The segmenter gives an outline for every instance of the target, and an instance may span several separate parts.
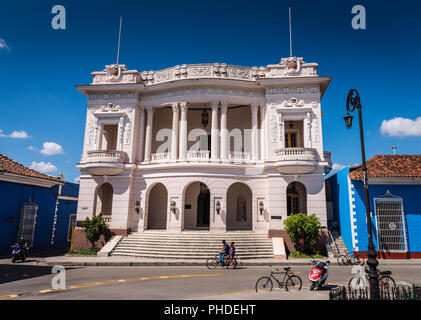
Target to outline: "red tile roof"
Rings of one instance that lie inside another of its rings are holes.
[[[387,177],[421,177],[421,155],[376,155],[366,161],[367,167],[368,178]],[[355,180],[362,179],[362,165],[357,165],[359,166],[350,167],[349,178]]]
[[[39,172],[29,168],[5,156],[1,154],[0,155],[0,173],[4,172],[5,173],[13,174],[17,175],[30,177],[42,179],[59,182],[63,182],[62,180],[56,177],[50,176]]]

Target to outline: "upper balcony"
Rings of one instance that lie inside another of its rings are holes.
[[[318,157],[317,150],[313,148],[304,148],[296,147],[294,148],[280,148],[275,151],[276,157],[276,163],[277,169],[280,173],[289,174],[302,174],[311,173],[318,165]]]
[[[127,163],[128,159],[127,153],[123,151],[111,150],[93,150],[87,152],[87,157],[85,160],[85,166],[91,175],[118,175],[124,171],[124,164]]]

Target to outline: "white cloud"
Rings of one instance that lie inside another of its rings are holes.
[[[62,146],[53,142],[44,142],[43,144],[43,148],[40,152],[41,154],[48,155],[64,154],[64,152]]]
[[[333,163],[332,167],[332,171],[339,171],[345,168],[347,166],[343,165],[342,165],[338,163]]]
[[[34,170],[39,171],[43,173],[54,172],[58,171],[57,167],[51,163],[50,162],[46,162],[48,163],[42,161],[40,162],[35,162],[35,161],[31,164],[30,168]]]
[[[5,49],[9,51],[10,51],[10,47],[6,44],[5,40],[0,38],[0,51],[1,49]]]
[[[380,130],[383,135],[396,136],[400,137],[411,136],[421,136],[421,117],[418,117],[414,120],[408,118],[396,117],[389,120],[383,120]]]
[[[0,129],[0,137],[11,138],[18,138],[22,139],[29,138],[28,134],[24,131],[22,130],[18,131],[14,131],[10,134],[5,134],[4,135],[3,130]]]

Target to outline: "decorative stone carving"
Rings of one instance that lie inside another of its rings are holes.
[[[117,112],[121,110],[121,107],[118,105],[114,105],[111,103],[109,103],[105,106],[101,106],[100,111],[103,112]]]
[[[130,145],[131,141],[131,122],[129,118],[127,118],[127,119],[124,130],[125,137],[124,138],[124,142],[126,145]]]
[[[271,141],[272,143],[276,143],[277,141],[277,122],[276,115],[271,115],[270,119],[271,137]]]
[[[320,138],[320,131],[319,122],[317,118],[316,118],[314,119],[313,119],[311,127],[312,127],[312,139],[313,141],[318,142]]]
[[[288,100],[283,101],[282,106],[285,107],[301,107],[305,105],[304,100],[302,100],[298,101],[298,99],[294,97],[293,97]]]
[[[87,131],[88,135],[87,136],[87,145],[90,146],[93,144],[94,132],[94,120],[92,119],[91,118],[88,122]]]

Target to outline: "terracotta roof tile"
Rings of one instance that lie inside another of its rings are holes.
[[[63,182],[61,179],[51,176],[44,174],[29,168],[9,158],[1,154],[0,155],[0,172],[8,173],[13,174],[30,177],[38,178],[53,181],[59,182]]]
[[[421,177],[421,155],[375,155],[367,161],[367,172],[369,178],[382,177]],[[362,165],[357,165],[359,166],[350,167],[349,178],[355,180],[362,179]]]

